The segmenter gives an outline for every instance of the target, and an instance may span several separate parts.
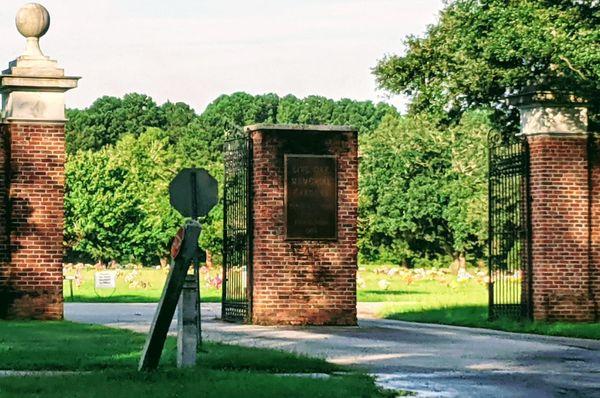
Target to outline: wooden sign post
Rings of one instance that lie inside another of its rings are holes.
[[[174,241],[171,251],[174,261],[168,276],[143,350],[138,369],[147,371],[155,370],[158,366],[169,328],[182,293],[186,280],[189,268],[193,262],[197,269],[202,252],[198,245],[198,240],[201,230],[201,225],[196,219],[207,214],[216,204],[218,200],[216,180],[204,169],[183,169],[171,182],[169,189],[171,203],[183,216],[191,218],[178,233]],[[178,367],[190,366],[195,364],[196,351],[200,333],[200,308],[198,295],[199,287],[198,270],[196,269],[194,296],[196,300],[190,300],[188,291],[181,299],[182,309],[181,319],[179,344]],[[196,317],[191,317],[195,326],[190,327],[189,302],[195,307]],[[195,334],[194,338],[190,339],[189,333]]]

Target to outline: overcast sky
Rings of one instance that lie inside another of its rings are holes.
[[[443,0],[146,0],[42,0],[51,15],[51,28],[41,42],[43,52],[60,63],[68,75],[82,76],[79,88],[69,93],[67,99],[69,107],[86,107],[102,94],[120,96],[129,92],[140,92],[150,95],[159,103],[169,100],[186,102],[199,111],[221,94],[243,91],[255,94],[273,92],[282,95],[290,93],[300,97],[316,94],[338,99],[344,97],[361,100],[368,99],[402,105],[402,99],[377,90],[371,69],[385,53],[401,53],[403,38],[409,34],[421,35],[429,24],[435,22]],[[2,0],[0,11],[0,64],[4,65],[21,54],[25,46],[25,39],[15,30],[14,17],[23,0]]]

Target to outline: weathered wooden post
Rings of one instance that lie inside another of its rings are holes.
[[[200,315],[198,298],[199,286],[198,272],[188,276],[188,270],[193,263],[195,267],[203,256],[197,242],[202,228],[196,218],[207,215],[218,202],[217,181],[204,169],[188,168],[178,173],[169,186],[170,204],[185,217],[190,217],[175,238],[171,252],[174,261],[166,281],[140,360],[138,368],[141,372],[155,370],[158,366],[168,331],[178,303],[179,303],[178,351],[177,360],[178,367],[192,367],[196,362],[197,346],[200,339]]]

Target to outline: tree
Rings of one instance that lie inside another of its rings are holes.
[[[98,261],[133,261],[150,264],[167,255],[169,242],[183,219],[169,205],[168,183],[180,168],[179,162],[168,146],[168,135],[159,129],[151,129],[137,137],[126,135],[114,146],[109,146],[97,151],[81,151],[69,156],[66,166],[65,241],[73,256],[82,256]]]
[[[222,154],[225,132],[245,125],[259,123],[293,123],[348,124],[356,126],[362,135],[366,135],[376,128],[385,114],[397,114],[393,107],[383,104],[374,105],[369,101],[360,102],[347,99],[336,101],[315,95],[302,100],[291,95],[280,99],[276,94],[252,95],[245,93],[235,93],[218,98],[199,116],[186,104],[168,102],[159,107],[148,97],[138,94],[128,94],[122,99],[111,97],[101,97],[88,110],[70,110],[71,118],[68,136],[70,150],[67,164],[66,233],[66,245],[73,256],[85,256],[104,261],[111,259],[152,262],[164,253],[180,219],[169,206],[166,185],[175,172],[185,167],[199,167],[207,169],[218,181],[222,196],[223,170]],[[206,219],[201,239],[202,245],[218,259],[222,244],[222,204],[218,204]]]
[[[447,131],[440,131],[438,121],[422,115],[403,117],[389,115],[374,132],[362,139],[361,145],[359,227],[361,256],[369,260],[381,260],[399,262],[408,265],[431,259],[450,258],[464,267],[466,255],[481,256],[485,241],[485,168],[480,167],[486,158],[486,139],[491,127],[490,112],[474,111],[465,114],[457,126]]]
[[[84,110],[69,110],[67,113],[69,120],[66,126],[67,153],[74,153],[80,149],[98,150],[107,145],[114,144],[125,134],[131,134],[137,137],[149,127],[163,127],[167,124],[163,112],[150,97],[142,94],[133,93],[125,95],[122,99],[114,97],[105,96],[98,99],[88,108]]]
[[[206,154],[213,162],[221,162],[224,138],[226,132],[249,124],[260,123],[275,123],[279,97],[274,94],[269,94],[254,96],[241,92],[229,95],[222,95],[210,104],[200,116],[197,124],[192,125],[193,131],[189,132],[199,140],[204,141],[201,145]]]
[[[173,129],[180,128],[187,126],[197,118],[196,112],[187,104],[180,102],[173,103],[169,101],[159,107],[164,115],[165,122],[163,126],[161,126],[164,130],[169,131]]]
[[[392,113],[398,113],[396,109],[390,105],[383,103],[374,104],[370,101],[358,101],[347,99],[342,99],[338,101],[319,96],[309,96],[304,99],[300,99],[292,95],[284,96],[280,101],[277,113],[277,122],[284,124],[324,124],[349,125],[358,128],[360,134],[367,134],[375,129],[379,124],[385,115]]]
[[[505,104],[505,93],[517,91],[533,83],[549,84],[577,92],[591,99],[592,128],[597,130],[600,104],[600,6],[597,0],[457,0],[449,2],[441,14],[439,22],[429,27],[423,38],[411,36],[405,41],[406,54],[387,56],[378,63],[375,72],[379,85],[392,93],[403,93],[411,97],[410,111],[414,113],[425,112],[433,113],[444,122],[456,122],[465,111],[482,107],[491,107],[497,110],[496,120],[515,119],[516,113]]]
[[[404,55],[390,55],[379,61],[374,71],[380,87],[392,93],[407,95],[410,100],[408,116],[403,119],[389,118],[374,133],[363,138],[361,174],[361,254],[373,259],[392,257],[402,262],[421,257],[451,256],[460,263],[462,254],[483,257],[486,228],[486,137],[490,131],[513,132],[518,124],[517,111],[506,104],[505,96],[532,85],[573,91],[591,100],[591,129],[598,131],[600,66],[600,2],[587,0],[455,0],[447,3],[437,23],[429,27],[423,37],[410,36],[406,41]]]

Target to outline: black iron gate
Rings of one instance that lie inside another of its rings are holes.
[[[531,260],[531,240],[529,166],[529,150],[526,140],[511,134],[491,134],[489,140],[489,235],[488,239],[489,259],[489,316],[492,320],[504,317],[516,319],[526,319],[532,317]]]
[[[223,273],[222,296],[222,319],[227,321],[240,322],[249,321],[251,315],[252,261],[251,190],[251,182],[252,142],[242,131],[230,134],[224,146],[224,216],[223,239]]]

